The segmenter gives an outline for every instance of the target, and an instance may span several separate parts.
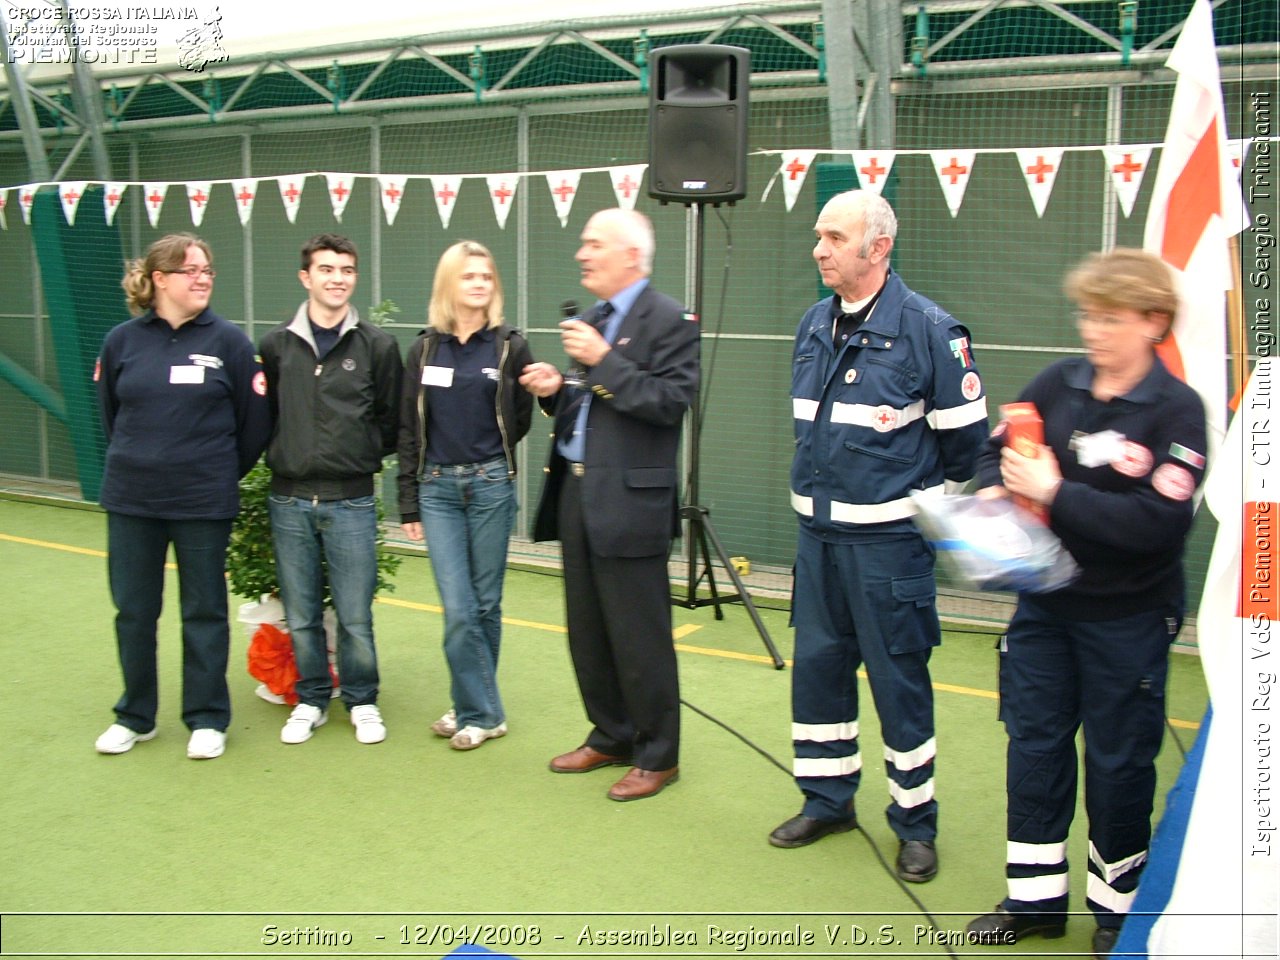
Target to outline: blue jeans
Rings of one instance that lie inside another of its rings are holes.
[[[326,578],[337,622],[337,663],[342,699],[348,708],[377,702],[379,680],[372,622],[372,603],[377,581],[377,522],[374,496],[318,502],[270,494],[269,503],[278,578],[299,674],[296,689],[300,702],[326,710],[331,698],[332,686],[323,620]]]
[[[419,485],[420,514],[434,578],[445,611],[444,651],[451,675],[451,694],[459,728],[469,725],[492,729],[506,720],[496,681],[501,633],[501,601],[509,539],[517,511],[516,493],[503,456],[478,464],[445,466],[428,464]]]
[[[232,520],[171,520],[139,517],[108,512],[108,568],[111,593],[117,612],[114,624],[125,689],[115,708],[118,723],[141,734],[155,728],[158,702],[157,663],[157,622],[161,612],[167,549],[172,542],[178,569],[183,648],[182,717],[189,730],[207,728],[224,731],[229,727],[231,711],[226,677],[229,648],[228,604],[225,577],[225,556]]]

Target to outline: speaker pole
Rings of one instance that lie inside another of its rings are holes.
[[[685,544],[687,575],[684,596],[673,596],[671,601],[687,609],[695,609],[714,604],[716,620],[725,619],[721,606],[727,603],[740,602],[745,607],[776,669],[781,670],[785,665],[736,569],[732,563],[712,524],[708,508],[699,504],[700,453],[703,409],[700,379],[690,410],[690,447],[685,506],[680,509],[680,517],[688,523]],[[705,239],[705,203],[695,202],[687,205],[689,221],[693,223],[693,310],[701,329],[703,314],[703,270]],[[733,584],[734,593],[721,594],[717,588],[711,557],[712,547]],[[698,587],[705,577],[710,597],[699,597]]]

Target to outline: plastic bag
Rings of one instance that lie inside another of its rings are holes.
[[[1079,575],[1079,567],[1056,535],[1039,519],[1007,498],[981,499],[972,495],[943,495],[916,492],[911,495],[918,510],[914,521],[937,551],[942,562],[968,584],[982,590],[1008,590],[1032,593],[1052,592],[1068,585]]]

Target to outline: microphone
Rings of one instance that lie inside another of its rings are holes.
[[[586,386],[586,372],[584,367],[576,362],[572,362],[563,374],[564,385],[580,389]],[[562,302],[560,307],[563,318],[562,322],[581,319],[580,308],[577,300],[569,299]]]

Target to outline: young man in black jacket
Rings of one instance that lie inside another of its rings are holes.
[[[324,233],[303,246],[299,278],[309,295],[292,320],[267,333],[260,345],[274,427],[266,458],[273,475],[269,503],[279,582],[299,674],[296,689],[299,699],[280,735],[284,743],[303,743],[325,722],[333,688],[323,623],[327,587],[337,619],[337,665],[341,693],[360,743],[378,743],[387,734],[377,703],[379,681],[372,621],[372,603],[377,577],[377,525],[374,480],[384,457],[396,450],[402,367],[397,342],[384,331],[360,319],[350,302],[357,280],[357,252],[350,239]]]

